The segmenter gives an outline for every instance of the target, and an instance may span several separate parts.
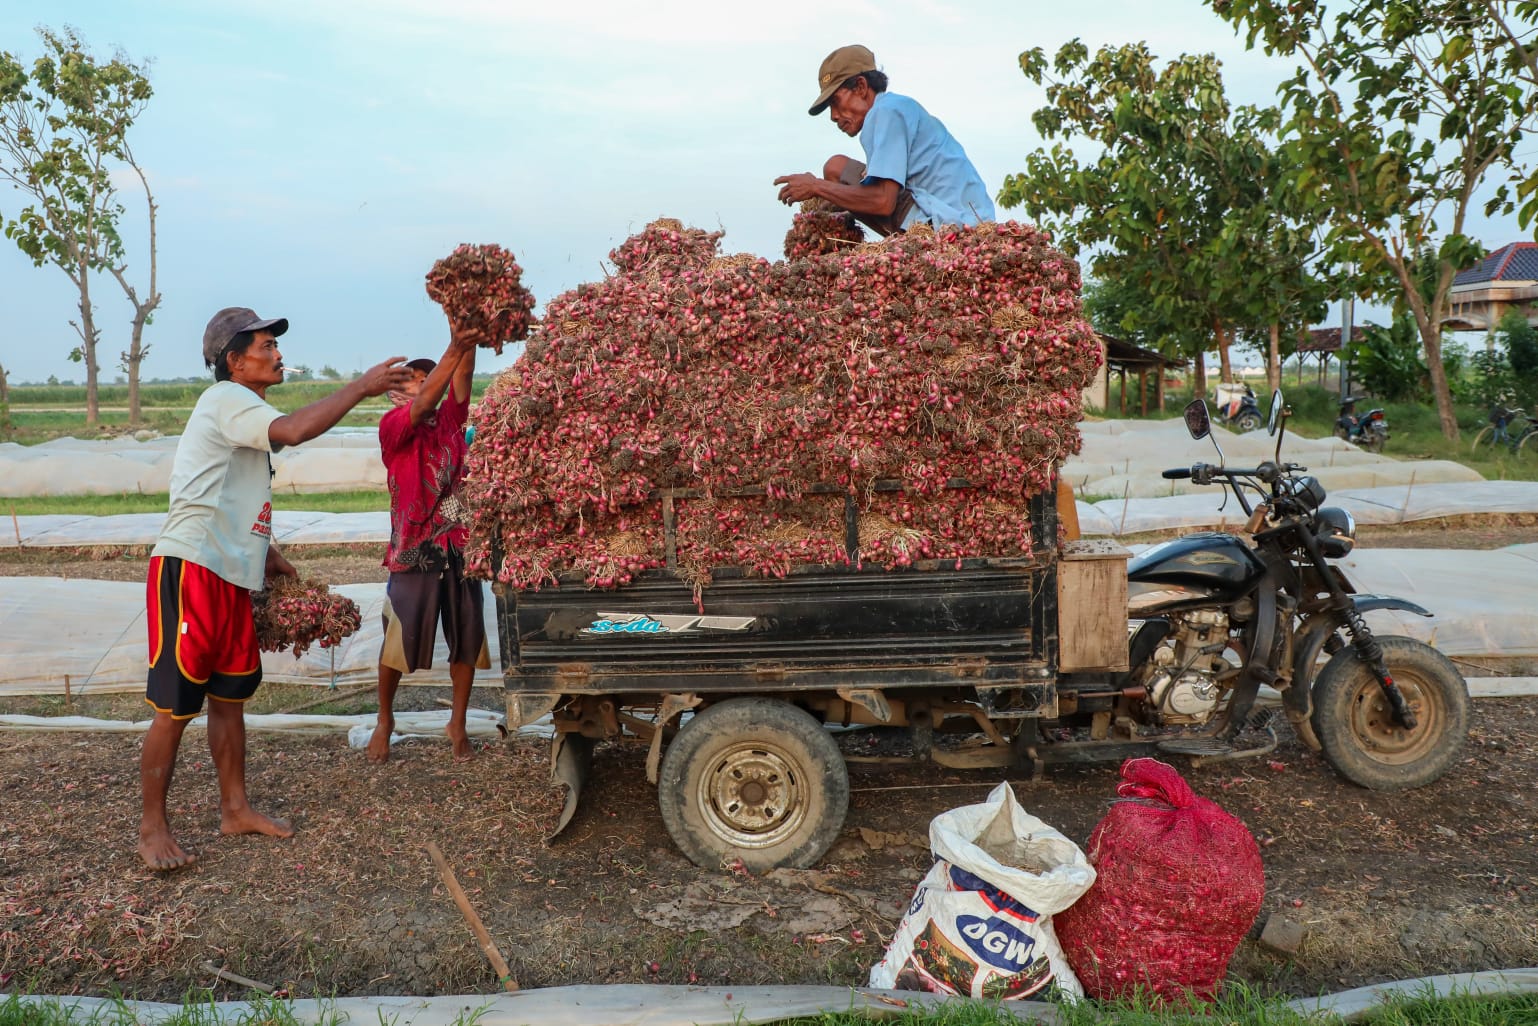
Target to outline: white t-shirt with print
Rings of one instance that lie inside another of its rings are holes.
[[[254,591],[263,587],[266,556],[271,537],[271,453],[278,450],[267,437],[271,422],[284,415],[248,388],[229,380],[213,384],[198,399],[178,444],[171,473],[169,511],[152,555],[178,557],[205,567],[232,584]]]

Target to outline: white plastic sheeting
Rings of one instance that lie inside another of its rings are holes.
[[[144,584],[45,577],[0,577],[0,695],[63,694],[67,674],[71,693],[128,693],[143,689],[148,658]],[[334,590],[359,604],[361,629],[332,650],[314,646],[299,660],[287,652],[263,653],[264,678],[273,681],[356,683],[376,679],[378,655],[383,637],[381,617],[384,583],[337,586]],[[448,684],[448,652],[440,631],[436,644],[433,669],[419,671],[405,679],[412,684]],[[487,593],[485,615],[489,639],[495,639],[495,603]],[[500,685],[500,676],[495,669],[476,671],[476,684]]]
[[[0,695],[61,694],[66,673],[73,693],[133,692],[143,687],[147,655],[143,584],[52,578],[0,577]],[[1538,655],[1538,622],[1529,605],[1538,574],[1538,542],[1494,550],[1361,549],[1340,562],[1359,591],[1397,596],[1420,604],[1436,614],[1431,618],[1389,611],[1370,613],[1378,629],[1428,640],[1449,655],[1473,657],[1529,657]],[[336,590],[358,602],[362,616],[361,629],[334,650],[314,647],[299,661],[286,653],[264,653],[263,664],[267,680],[350,683],[374,679],[382,636],[383,583],[339,586]],[[447,648],[439,635],[432,668],[407,678],[412,683],[447,683]],[[488,593],[485,614],[489,639],[496,639],[495,604]],[[500,675],[495,669],[477,671],[476,683],[500,684]]]
[[[691,987],[672,985],[621,984],[568,986],[489,995],[391,996],[296,1000],[284,1004],[295,1022],[304,1026],[341,1022],[361,1023],[386,1022],[399,1026],[452,1026],[472,1021],[483,1026],[730,1026],[817,1017],[827,1013],[859,1011],[884,1019],[904,1011],[937,1011],[964,999],[918,992],[820,986]],[[1518,968],[1410,979],[1292,1001],[1287,1007],[1301,1015],[1333,1015],[1350,1022],[1367,1018],[1391,1000],[1508,995],[1538,992],[1538,969]],[[31,1007],[54,1007],[75,1021],[116,1025],[118,1012],[132,1016],[133,1023],[154,1026],[185,1014],[183,1005],[98,998],[21,995],[20,1000]],[[209,1023],[232,1023],[253,1018],[257,1010],[248,1002],[221,1002],[201,1005],[200,1014]],[[1018,1018],[1052,1026],[1066,1020],[1056,1005],[1022,1000],[1008,1005]]]
[[[11,443],[0,444],[0,497],[166,493],[178,436],[138,441],[129,436],[95,441],[65,437],[27,447]],[[274,491],[296,493],[383,489],[386,481],[375,429],[337,429],[300,446],[273,455]]]

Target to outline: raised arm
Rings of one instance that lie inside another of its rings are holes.
[[[437,408],[446,390],[452,386],[455,398],[462,402],[468,400],[479,334],[455,328],[449,346],[423,383],[411,406],[409,415],[413,425],[417,425]]]
[[[402,388],[410,382],[412,371],[404,366],[405,356],[395,356],[371,368],[361,376],[330,395],[274,420],[268,428],[268,439],[275,445],[285,446],[296,445],[317,437],[334,426],[363,399],[384,394],[389,390]]]

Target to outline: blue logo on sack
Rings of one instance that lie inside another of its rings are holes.
[[[981,960],[1008,973],[1018,973],[1030,963],[1035,939],[1006,922],[996,918],[985,919],[968,915],[961,915],[956,917],[956,925],[967,945]]]

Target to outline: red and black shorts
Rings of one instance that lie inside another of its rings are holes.
[[[249,591],[224,580],[205,567],[174,557],[151,557],[147,583],[147,612],[149,660],[146,700],[156,711],[181,719],[193,718],[203,709],[205,697],[232,702],[245,702],[254,694],[263,676]]]

